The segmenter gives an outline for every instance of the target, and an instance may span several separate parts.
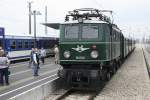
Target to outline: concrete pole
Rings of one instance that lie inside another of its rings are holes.
[[[36,48],[37,47],[36,34],[36,11],[34,9],[33,13],[34,17],[34,47]]]
[[[31,3],[33,2],[28,2],[29,14],[29,34],[31,34]]]

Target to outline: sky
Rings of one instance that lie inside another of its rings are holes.
[[[45,23],[45,6],[49,7],[48,8],[48,19],[47,19],[49,23],[53,22],[63,22],[64,18],[68,11],[71,11],[75,9],[82,8],[91,8],[111,10],[113,11],[114,21],[122,31],[126,37],[143,38],[141,37],[150,35],[150,19],[149,21],[150,15],[150,0],[32,0],[32,7],[32,11],[35,10],[40,11],[41,15],[36,15],[37,21],[37,35],[42,36],[59,36],[59,32],[55,30],[48,28],[48,34],[45,34],[45,30],[44,32],[45,27],[40,23]],[[28,2],[31,1],[31,0],[0,0],[0,27],[4,27],[6,31],[6,34],[23,35],[29,35],[28,32]],[[33,15],[32,17],[32,34],[30,35],[33,35],[33,27],[34,29],[33,22]]]

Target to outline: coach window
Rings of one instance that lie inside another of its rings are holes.
[[[47,41],[49,40],[45,41],[44,40],[44,45],[42,46],[46,49],[49,48],[49,44],[51,44],[51,41]]]
[[[98,38],[98,26],[94,25],[86,25],[82,27],[82,38],[85,39],[92,39],[95,38],[93,39]]]
[[[18,47],[20,50],[23,46],[23,44],[20,40],[18,43]]]
[[[72,25],[68,25],[66,26],[65,27],[65,38],[68,39],[74,39],[78,38],[79,28],[80,27]]]
[[[43,48],[46,48],[47,44],[47,42],[45,41],[43,41]]]
[[[28,42],[26,40],[25,44],[25,48],[26,48],[30,47],[28,46]]]
[[[16,49],[16,41],[14,40],[12,40],[10,44],[11,44],[11,49]]]
[[[34,48],[34,42],[30,42],[31,49],[32,48]]]

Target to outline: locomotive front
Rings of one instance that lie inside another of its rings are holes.
[[[102,35],[102,33],[101,29],[99,29],[100,24],[86,23],[71,23],[67,24],[62,24],[60,30],[61,30],[60,41],[60,64],[64,66],[64,68],[66,64],[66,66],[80,64],[80,65],[85,64],[98,64],[98,60],[106,58],[105,57],[104,50],[100,50],[102,45],[99,45],[99,42],[102,42],[102,37],[99,35]],[[100,51],[102,52],[99,52]]]
[[[77,14],[77,10],[70,14],[71,15],[66,16],[66,22],[61,24],[60,27],[60,41],[59,45],[60,51],[60,65],[62,65],[63,69],[58,72],[59,76],[63,78],[68,82],[74,85],[82,86],[83,85],[89,85],[93,80],[97,81],[100,77],[101,72],[101,64],[105,61],[107,61],[110,57],[110,44],[108,41],[107,45],[105,41],[109,40],[109,36],[107,37],[106,35],[110,34],[109,25],[107,21],[97,20],[92,20],[89,18],[89,14]],[[68,16],[73,16],[74,20],[70,21],[69,22]],[[91,17],[96,17],[97,13],[96,14],[92,13]],[[82,10],[80,11],[86,11],[84,10],[86,9]]]

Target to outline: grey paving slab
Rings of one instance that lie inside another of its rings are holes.
[[[118,71],[107,84],[97,97],[96,96],[95,100],[150,100],[150,82],[147,70],[144,59],[142,51],[142,46],[138,44],[135,50],[130,57],[129,57]]]

